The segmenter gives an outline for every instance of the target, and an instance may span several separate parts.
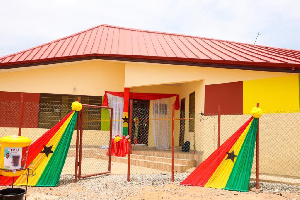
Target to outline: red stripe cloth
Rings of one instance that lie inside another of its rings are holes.
[[[155,100],[165,98],[166,98],[174,97],[175,95],[176,99],[174,105],[176,110],[179,110],[180,106],[179,105],[179,95],[177,94],[168,94],[150,93],[129,93],[129,97],[130,99],[147,100]],[[124,92],[116,92],[106,91],[104,97],[103,102],[103,106],[108,106],[107,94],[110,94],[115,96],[124,97]]]
[[[130,88],[124,88],[124,105],[123,112],[128,112],[129,103],[130,93]]]
[[[180,183],[181,185],[198,186],[204,186],[213,174],[217,168],[221,163],[229,151],[236,142],[241,135],[249,124],[253,118],[252,116],[248,121],[244,124],[227,140],[215,151],[203,162],[187,177],[184,181]]]

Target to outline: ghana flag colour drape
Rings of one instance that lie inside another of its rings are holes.
[[[229,190],[244,191],[249,191],[249,185],[254,153],[257,131],[258,119],[252,117],[243,125],[222,145],[214,152],[191,173],[181,184],[182,185],[200,186],[216,188],[220,188]]]
[[[26,165],[30,167],[30,172],[34,174],[34,176],[29,176],[28,185],[33,186],[57,186],[59,182],[60,177],[67,155],[70,145],[75,126],[77,119],[78,112],[74,110],[69,114],[57,124],[38,139],[34,143],[30,145]],[[22,175],[18,177],[14,177],[14,185],[27,185],[27,175]],[[11,185],[13,180],[11,177],[0,176],[0,185]]]

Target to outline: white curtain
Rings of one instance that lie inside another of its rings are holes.
[[[123,115],[124,99],[125,98],[116,96],[109,94],[107,94],[108,102],[109,107],[112,107],[113,109],[113,119],[117,121],[113,121],[112,133],[113,137],[113,138],[117,135],[122,136],[123,128],[123,119],[122,121]]]
[[[153,100],[152,103],[152,115],[154,120],[152,122],[153,132],[155,147],[158,149],[168,149],[169,147],[169,138],[170,110],[171,99],[169,98],[165,98],[163,99]]]

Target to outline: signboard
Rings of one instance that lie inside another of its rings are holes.
[[[25,147],[19,147],[21,148],[15,147],[5,147],[4,152],[4,163],[3,168],[6,170],[18,170],[25,166],[26,157],[28,149],[28,146]],[[23,156],[24,154],[24,158]]]

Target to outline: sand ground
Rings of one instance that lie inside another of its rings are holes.
[[[158,199],[181,200],[189,200],[193,199],[206,200],[226,200],[230,199],[239,200],[281,200],[285,199],[298,200],[300,199],[300,192],[296,193],[264,193],[253,191],[248,192],[244,193],[232,191],[227,191],[219,189],[215,189],[191,186],[189,187],[185,186],[181,186],[177,183],[171,183],[164,186],[142,186],[131,195],[123,194],[125,195],[119,193],[124,192],[124,187],[122,191],[116,190],[113,195],[108,196],[104,197],[99,195],[99,191],[93,191],[83,186],[78,183],[72,183],[66,188],[36,188],[32,187],[28,189],[27,200],[49,200],[72,199],[116,199],[139,200],[152,200]]]
[[[244,193],[232,191],[228,191],[219,189],[215,189],[202,187],[191,186],[187,187],[188,186],[182,186],[175,184],[168,184],[168,185],[161,187],[145,186],[141,191],[139,195],[135,196],[128,197],[127,199],[137,200],[144,199],[184,199],[182,200],[201,199],[205,200],[212,199],[225,199],[248,200],[253,200],[251,199],[259,200],[263,200],[267,199],[271,200],[288,199],[292,199],[296,200],[300,199],[300,193],[260,193],[256,193],[255,191]]]
[[[146,184],[138,180],[133,179],[131,183],[126,183],[127,164],[123,163],[118,163],[112,162],[112,171],[111,175],[101,176],[80,180],[76,183],[73,183],[74,177],[67,174],[74,174],[74,157],[68,157],[64,168],[62,174],[72,178],[56,187],[47,187],[43,188],[33,187],[29,187],[28,191],[27,200],[43,200],[84,199],[126,199],[135,200],[158,199],[204,199],[220,199],[253,200],[251,199],[260,200],[274,200],[285,199],[300,200],[300,190],[295,192],[284,192],[278,191],[274,192],[252,189],[248,192],[240,192],[192,186],[181,186],[178,180],[173,183],[170,182],[170,173],[168,172],[136,166],[131,166],[131,172],[133,176],[138,174],[149,176],[156,174],[163,174],[167,179],[163,185],[151,185],[151,181]],[[101,160],[93,158],[85,158],[82,169],[82,174],[87,174],[107,171],[108,163],[106,160]],[[191,168],[189,172],[194,171]]]

